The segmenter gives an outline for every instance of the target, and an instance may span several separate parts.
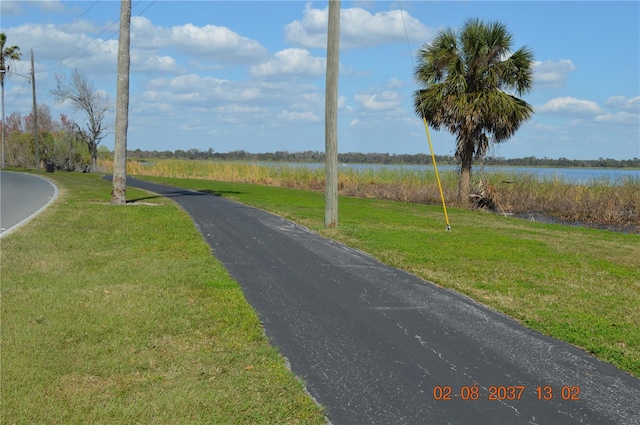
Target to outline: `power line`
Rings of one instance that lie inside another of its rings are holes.
[[[64,57],[59,60],[59,65],[57,68],[51,69],[51,71],[68,65],[88,55],[92,51],[99,47],[114,36],[120,30],[117,30],[109,36],[81,55],[63,64],[62,61],[65,59],[70,57],[94,41],[96,41],[96,38],[101,35],[109,29],[120,21],[115,21],[110,25],[86,43],[71,53]]]
[[[97,0],[90,6],[80,15],[73,21],[48,39],[44,41],[33,47],[34,48],[38,47],[50,41],[57,36],[62,33],[75,23],[99,2]]]
[[[119,32],[119,28],[108,36],[99,42],[93,47],[75,58],[63,64],[64,60],[72,56],[93,42],[98,41],[98,37],[114,26],[115,24],[119,23],[119,18],[93,37],[93,38],[83,45],[69,54],[61,58],[57,63],[55,62],[49,64],[38,70],[39,72],[52,71],[62,68],[86,56],[91,52],[112,38]],[[135,16],[136,17],[140,16],[153,5],[158,1],[154,0],[146,7]],[[142,1],[138,1],[133,7],[134,8]],[[55,65],[55,67],[51,68],[50,67]]]
[[[21,96],[24,91],[26,87],[30,82],[30,80],[25,80],[22,84],[22,85],[19,89],[19,90],[15,95],[12,100],[9,104],[6,109],[8,109],[12,108]]]

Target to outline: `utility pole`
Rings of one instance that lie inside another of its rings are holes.
[[[114,166],[111,199],[111,203],[119,205],[126,203],[126,161],[128,118],[129,95],[130,51],[130,30],[131,8],[131,0],[121,0],[121,4],[120,27],[118,45],[117,82],[114,158]]]
[[[326,176],[325,187],[325,228],[336,228],[338,223],[338,181],[337,158],[337,120],[338,96],[339,50],[340,0],[329,0],[328,17],[326,82],[325,103],[325,154],[326,158],[325,171]]]
[[[36,94],[35,72],[34,67],[34,56],[33,49],[31,49],[31,75],[32,91],[33,107],[34,129],[35,156],[36,168],[36,172],[39,172],[40,168],[39,150],[38,129],[37,113]]]

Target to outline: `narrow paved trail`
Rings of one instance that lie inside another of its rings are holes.
[[[326,409],[327,417],[334,425],[373,424],[559,424],[640,424],[640,381],[570,345],[542,335],[459,294],[438,287],[402,271],[385,266],[365,254],[324,238],[280,217],[217,196],[130,179],[127,183],[171,198],[189,213],[213,252],[240,284],[248,300],[258,313],[272,342],[290,362],[293,372],[303,379],[309,391]]]

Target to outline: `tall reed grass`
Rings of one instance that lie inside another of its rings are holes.
[[[554,217],[561,220],[630,226],[629,230],[640,233],[640,178],[625,178],[611,185],[607,179],[595,179],[583,184],[572,183],[557,177],[544,177],[528,174],[500,172],[479,172],[474,175],[474,191],[479,192],[489,190],[499,212],[518,214],[533,213]],[[143,175],[239,182],[322,191],[325,183],[324,169],[234,162],[184,160],[155,160],[149,163],[130,159],[127,168],[128,175]],[[357,170],[347,168],[339,170],[338,186],[340,195],[349,196],[393,200],[410,203],[440,203],[440,194],[434,172],[392,168]],[[439,173],[447,205],[466,207],[458,198],[458,177],[456,172],[447,171]],[[113,169],[112,162],[104,160],[99,162],[99,167],[107,172]]]

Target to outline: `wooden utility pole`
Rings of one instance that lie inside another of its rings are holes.
[[[121,0],[120,26],[118,48],[117,81],[115,132],[114,161],[114,165],[111,204],[126,204],[126,184],[127,140],[129,95],[130,48],[130,30],[131,8],[131,0]]]
[[[328,17],[327,55],[326,76],[325,113],[325,153],[326,159],[325,172],[326,176],[325,191],[325,227],[330,229],[338,226],[338,181],[337,158],[337,121],[338,97],[339,51],[339,32],[340,10],[340,0],[329,0]]]
[[[34,54],[32,48],[30,52],[31,60],[31,74],[32,92],[33,108],[34,130],[35,157],[36,172],[40,171],[39,145],[38,132],[37,107],[36,98],[36,85],[35,81],[34,58]]]

